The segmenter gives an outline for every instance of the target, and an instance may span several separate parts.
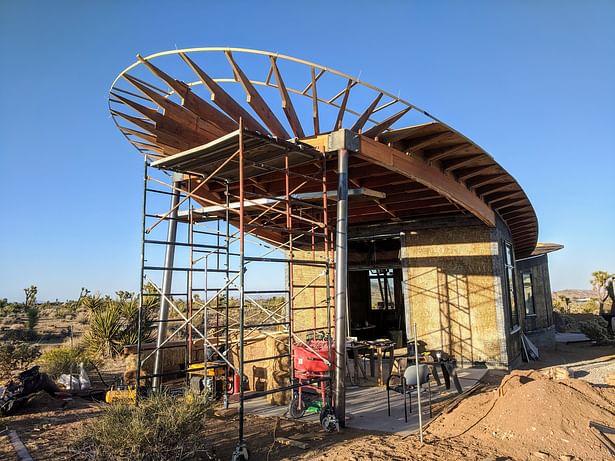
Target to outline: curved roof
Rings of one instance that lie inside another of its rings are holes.
[[[511,231],[517,257],[528,257],[536,247],[538,228],[536,215],[528,198],[516,180],[485,151],[469,139],[410,102],[346,74],[309,62],[269,52],[234,48],[195,48],[158,53],[142,58],[121,72],[112,85],[109,106],[114,122],[130,142],[142,153],[153,159],[167,158],[221,139],[237,130],[239,118],[243,119],[244,127],[256,137],[286,140],[297,139],[305,143],[302,155],[306,156],[315,138],[342,128],[359,133],[366,150],[351,158],[349,176],[350,186],[378,191],[380,196],[353,202],[349,210],[350,224],[406,219],[420,216],[473,215],[493,226],[495,213],[505,221]],[[275,174],[264,174],[253,180],[255,186],[274,194],[283,190]],[[332,158],[329,169],[331,190],[335,189],[335,162]],[[208,198],[208,204],[223,190],[223,184],[216,191],[215,180]],[[266,155],[262,140],[253,141],[261,158]],[[301,170],[309,171],[309,161],[300,165]]]

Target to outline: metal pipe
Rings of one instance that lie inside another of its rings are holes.
[[[225,282],[226,286],[225,293],[225,350],[226,358],[230,360],[229,351],[229,312],[230,280],[229,269],[230,271],[230,247],[231,243],[230,238],[230,218],[228,205],[230,204],[229,187],[228,180],[225,184],[225,201],[226,205],[225,212],[225,244],[226,248],[225,271]],[[229,408],[229,396],[228,387],[229,373],[228,375],[229,368],[225,367],[225,384],[224,407],[225,409]]]
[[[416,377],[417,389],[418,411],[419,424],[420,442],[423,443],[423,430],[422,415],[421,392],[421,386],[419,368],[418,348],[417,335],[417,326],[414,322],[414,341],[415,361]]]
[[[140,292],[137,323],[138,322],[137,352],[136,369],[136,385],[137,391],[135,395],[136,402],[138,402],[138,398],[140,385],[141,363],[142,341],[142,325],[144,282],[145,273],[144,269],[145,263],[145,232],[146,226],[147,204],[148,166],[147,157],[144,155],[143,180],[144,187],[143,194],[142,210],[143,214],[142,219],[142,235],[140,259],[141,261],[140,284]]]
[[[335,346],[336,368],[334,391],[335,407],[336,416],[341,427],[345,427],[345,394],[346,334],[347,328],[346,324],[347,298],[347,225],[348,203],[348,158],[349,154],[347,149],[338,149],[338,195],[336,225],[335,272]]]
[[[243,134],[243,121],[240,117],[239,124],[239,177],[240,197],[239,232],[239,251],[240,255],[239,268],[239,295],[240,299],[239,338],[239,412],[239,444],[238,448],[245,447],[244,434],[244,388],[243,384],[244,368],[244,331],[245,309],[244,253],[245,249],[244,234],[244,157]]]
[[[165,250],[165,271],[163,272],[162,287],[162,296],[160,300],[159,320],[161,320],[158,331],[153,375],[160,375],[162,370],[163,355],[160,346],[164,343],[167,333],[167,323],[169,308],[169,302],[168,297],[172,290],[173,269],[175,252],[175,245],[177,230],[177,219],[170,219],[168,223],[167,240],[168,244]],[[179,180],[174,177],[173,194],[171,198],[171,213],[168,215],[172,218],[177,218],[178,205],[180,200],[179,185]],[[155,376],[152,385],[154,391],[160,391],[160,376]]]

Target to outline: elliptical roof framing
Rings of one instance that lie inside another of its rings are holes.
[[[411,169],[418,163],[425,168],[423,177],[436,177],[445,182],[452,181],[446,192],[435,183],[419,180],[416,171],[401,171],[370,159],[372,168],[354,168],[351,158],[349,181],[356,187],[369,187],[370,178],[383,177],[388,167],[390,182],[383,181],[378,191],[387,195],[386,199],[374,201],[373,213],[353,216],[353,208],[349,209],[350,223],[409,218],[424,214],[438,216],[444,213],[458,214],[473,213],[490,226],[496,221],[489,216],[499,214],[510,228],[517,257],[523,257],[532,253],[537,243],[538,225],[532,205],[520,186],[491,156],[475,143],[423,110],[397,96],[341,72],[310,62],[270,52],[237,48],[192,48],[158,53],[143,57],[123,71],[113,83],[109,103],[113,119],[124,135],[141,153],[161,158],[154,165],[174,170],[202,174],[215,170],[225,154],[232,154],[237,145],[236,123],[240,115],[250,130],[245,137],[247,157],[246,177],[253,179],[268,172],[258,163],[275,169],[281,166],[286,152],[292,152],[293,170],[308,171],[310,162],[322,162],[322,156],[306,145],[313,137],[346,127],[411,158],[406,167]],[[446,199],[440,207],[428,208],[409,198],[408,207],[387,189],[408,184],[410,190],[419,181]],[[171,60],[197,80],[184,82],[163,70]],[[226,68],[224,72],[205,64],[211,55],[219,55]],[[230,86],[242,88],[247,100],[234,99]],[[237,180],[231,174],[229,170],[221,169],[218,176],[232,182]],[[331,120],[323,115],[325,106],[333,108],[334,114]],[[290,132],[306,143],[285,140]],[[145,100],[131,92],[135,86],[146,96]],[[151,81],[137,72],[139,66],[149,69],[143,72]],[[197,152],[207,155],[198,161]],[[326,171],[334,174],[334,165]],[[426,123],[415,124],[422,117]],[[515,204],[514,212],[506,207]],[[269,190],[273,195],[281,191]]]

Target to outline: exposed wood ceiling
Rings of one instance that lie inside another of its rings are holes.
[[[250,139],[247,190],[248,197],[284,195],[285,180],[281,173],[280,155],[290,151],[296,156],[289,181],[290,188],[306,192],[322,191],[321,177],[326,177],[327,190],[336,190],[336,158],[318,156],[304,144],[283,145],[292,136],[313,145],[315,137],[344,127],[361,134],[363,150],[350,158],[348,186],[369,188],[387,194],[385,199],[351,200],[349,210],[350,224],[396,221],[422,216],[473,215],[493,226],[497,214],[508,224],[518,258],[529,256],[536,247],[538,224],[532,205],[519,184],[486,152],[470,140],[410,103],[347,75],[304,61],[259,51],[217,48],[171,51],[143,58],[121,73],[111,89],[110,107],[113,118],[124,135],[141,152],[156,161],[223,139],[232,139],[240,118],[253,135]],[[201,189],[203,204],[221,203],[225,185],[221,177],[228,181],[231,194],[237,195],[237,176],[220,173]],[[167,167],[206,175],[214,171],[233,148],[226,146],[208,166],[198,161],[199,169],[177,163]],[[157,63],[161,57],[177,59],[173,67],[182,66],[195,80],[185,82],[174,78]],[[220,54],[227,66],[227,73],[218,78],[203,64],[205,53]],[[305,208],[296,211],[306,226],[321,211],[307,203]],[[305,69],[301,88],[288,85],[298,80],[295,74],[283,72],[291,63]],[[251,64],[248,72],[241,63],[247,54],[261,59],[263,67],[258,73]],[[401,128],[391,128],[404,123],[413,114],[421,116],[427,122]],[[283,228],[283,217],[267,217],[269,226]],[[245,99],[233,97],[229,88],[234,84],[243,91]],[[323,117],[326,107],[333,109],[333,116]],[[247,76],[267,74],[266,80]],[[306,101],[311,109],[305,113]],[[259,216],[257,210],[247,212]]]

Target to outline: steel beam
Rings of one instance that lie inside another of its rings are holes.
[[[347,233],[348,217],[348,160],[349,154],[348,149],[338,149],[338,194],[336,226],[335,271],[335,364],[334,400],[336,416],[341,427],[345,427],[345,366],[346,362],[347,304],[347,247],[348,237]]]
[[[171,197],[170,211],[168,220],[167,243],[165,251],[165,262],[162,283],[162,296],[160,300],[159,321],[154,367],[153,373],[154,375],[152,386],[154,391],[159,391],[162,371],[163,353],[161,347],[166,338],[167,332],[169,306],[169,302],[168,298],[172,291],[173,270],[177,229],[177,220],[180,196],[179,189],[179,176],[174,174],[173,191]]]

